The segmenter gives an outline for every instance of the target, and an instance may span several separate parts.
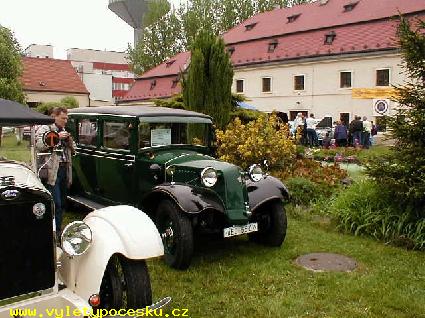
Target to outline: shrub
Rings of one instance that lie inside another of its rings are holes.
[[[58,102],[50,102],[42,103],[35,109],[39,112],[48,115],[53,108],[61,106],[70,109],[79,107],[79,104],[76,98],[72,96],[68,96],[63,98]]]
[[[226,131],[217,130],[216,132],[218,149],[217,150],[218,157],[222,160],[230,162],[246,169],[252,164],[261,162],[265,159],[267,159],[271,168],[275,168],[282,167],[286,163],[292,162],[295,157],[296,148],[289,134],[288,126],[281,123],[275,115],[268,117],[262,114],[258,119],[247,124],[243,124],[238,117],[227,127]]]
[[[369,179],[360,181],[344,191],[339,192],[327,205],[323,204],[320,206],[326,208],[326,212],[335,218],[340,229],[358,235],[368,235],[384,241],[417,249],[425,249],[425,220],[418,221],[413,217],[409,211],[404,210],[398,203],[393,200],[393,194],[391,190]]]
[[[290,162],[282,169],[272,172],[274,175],[282,180],[288,180],[293,177],[300,177],[305,178],[322,186],[322,192],[328,194],[332,194],[336,188],[340,186],[341,180],[347,177],[347,172],[340,168],[338,164],[332,165],[322,166],[321,163],[311,159],[298,159]]]
[[[324,194],[320,186],[316,183],[306,178],[300,177],[294,177],[284,181],[289,190],[291,197],[291,201],[293,204],[300,205],[308,206],[312,202],[317,200],[321,198]]]

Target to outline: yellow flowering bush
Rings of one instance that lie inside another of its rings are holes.
[[[217,154],[220,159],[237,165],[245,169],[255,163],[259,163],[267,159],[271,168],[282,166],[293,161],[296,155],[296,147],[294,142],[289,133],[289,129],[287,125],[282,123],[276,115],[267,116],[263,115],[257,119],[244,125],[238,117],[230,123],[225,131],[216,130],[217,142]]]

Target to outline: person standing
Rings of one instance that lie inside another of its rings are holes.
[[[52,195],[55,205],[55,215],[56,235],[58,240],[61,234],[63,213],[67,192],[72,182],[72,156],[74,152],[75,146],[74,142],[69,132],[65,129],[68,119],[68,110],[64,107],[55,107],[51,114],[55,121],[54,124],[41,126],[37,131],[36,140],[36,147],[38,151],[43,152],[47,151],[48,147],[44,143],[43,138],[45,134],[51,131],[57,132],[59,136],[59,143],[51,155],[43,158],[39,166],[47,172],[42,180]]]
[[[317,146],[318,142],[317,141],[317,134],[315,129],[316,129],[317,122],[315,118],[313,113],[311,113],[309,118],[306,119],[306,123],[307,139],[308,143],[310,147],[315,146]]]
[[[350,123],[350,132],[352,136],[352,145],[355,147],[361,144],[362,144],[362,137],[363,125],[361,119],[361,117],[356,115],[354,120]]]
[[[365,117],[364,115],[362,125],[363,126],[362,139],[362,144],[364,148],[368,149],[370,145],[370,139],[372,128],[372,124],[369,120],[368,122],[366,115]]]
[[[346,147],[347,145],[347,140],[348,136],[347,129],[345,125],[343,125],[341,121],[338,121],[334,132],[334,138],[336,139],[336,143],[338,147]]]

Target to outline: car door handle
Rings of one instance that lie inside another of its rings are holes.
[[[129,168],[133,166],[133,163],[126,163],[128,164],[124,164],[124,166]]]

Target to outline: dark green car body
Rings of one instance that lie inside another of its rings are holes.
[[[156,220],[160,203],[167,199],[189,223],[194,231],[219,232],[228,227],[245,225],[256,219],[257,210],[263,213],[264,207],[271,202],[277,202],[281,205],[289,196],[286,187],[277,179],[267,176],[256,182],[251,180],[248,173],[235,165],[215,159],[212,155],[213,132],[211,118],[203,114],[182,110],[143,106],[120,106],[116,107],[94,107],[73,109],[69,115],[68,127],[71,131],[77,144],[76,155],[73,159],[73,192],[90,199],[105,204],[129,204],[141,209]],[[216,181],[213,186],[206,186],[201,175],[205,169],[215,170]],[[182,268],[186,266],[173,266]]]

